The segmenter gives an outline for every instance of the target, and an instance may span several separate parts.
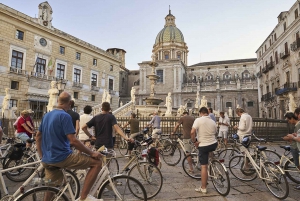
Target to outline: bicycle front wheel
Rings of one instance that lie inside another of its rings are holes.
[[[127,141],[125,141],[122,137],[118,143],[118,148],[121,155],[124,156],[128,153],[128,145]]]
[[[271,162],[265,162],[264,165],[262,173],[263,179],[264,182],[268,189],[275,197],[279,199],[286,199],[289,193],[289,186],[286,177],[284,173],[282,173],[281,169],[273,163]]]
[[[102,199],[106,201],[111,200],[120,200],[119,197],[117,197],[120,196],[121,200],[126,201],[129,200],[137,200],[137,197],[138,199],[146,201],[147,199],[147,194],[144,187],[143,186],[138,180],[132,177],[125,175],[118,175],[116,176],[111,178],[112,182],[111,184],[109,180],[105,181],[101,186],[97,197]],[[113,184],[115,187],[118,195],[119,196],[117,196],[113,190]]]
[[[287,177],[294,182],[300,184],[300,171],[296,166],[293,161],[293,158],[291,158],[290,161],[286,161],[285,165],[284,166],[284,170]]]
[[[66,194],[62,193],[59,199],[58,196],[60,190],[56,188],[47,186],[44,187],[39,187],[29,190],[22,195],[17,198],[16,201],[34,201],[51,200],[55,200],[53,199],[60,201],[69,201],[68,196],[67,198]]]
[[[229,165],[229,169],[232,174],[238,179],[244,181],[250,181],[254,180],[257,176],[256,170],[253,168],[252,164],[248,161],[246,165],[245,162],[245,156],[235,156],[230,160]]]
[[[109,170],[111,176],[113,176],[119,174],[119,167],[118,160],[115,158],[110,158],[108,163],[107,166]]]
[[[70,170],[66,169],[65,172],[66,170],[66,176],[68,181],[66,182],[69,182],[70,186],[71,186],[72,192],[76,200],[79,196],[80,192],[80,184],[79,180],[76,175],[75,173]]]
[[[223,166],[223,164],[217,160],[212,160],[210,166],[210,176],[212,180],[212,182],[215,188],[220,195],[225,196],[229,194],[230,188],[230,182],[228,173],[225,166]]]
[[[139,162],[132,167],[128,174],[130,176],[135,178],[139,180],[146,190],[147,196],[148,199],[152,198],[157,195],[160,191],[162,187],[163,183],[163,178],[161,172],[158,167],[151,163],[147,162]]]
[[[185,157],[182,162],[182,166],[185,173],[192,178],[197,179],[201,179],[201,166],[198,157],[198,155],[194,153],[191,154],[186,156]]]
[[[171,144],[167,144],[169,145],[164,146],[162,150],[160,150],[160,152],[162,156],[163,159],[167,165],[174,166],[178,164],[180,162],[181,158],[181,152],[177,145]]]
[[[237,149],[231,148],[227,148],[219,152],[219,156],[218,154],[219,159],[224,159],[224,164],[226,168],[229,168],[229,162],[232,157],[240,154],[240,153]]]

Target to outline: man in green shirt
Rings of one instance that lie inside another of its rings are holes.
[[[140,120],[136,119],[136,114],[134,113],[131,114],[131,118],[123,127],[123,129],[127,127],[129,124],[130,126],[130,138],[133,139],[138,135],[139,135],[140,131],[139,133],[139,121]],[[133,151],[134,146],[134,142],[128,142],[128,153],[130,157],[131,154],[132,149]]]

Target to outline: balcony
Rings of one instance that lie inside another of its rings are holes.
[[[13,73],[26,76],[30,74],[31,73],[27,71],[19,68],[11,67],[10,68],[9,72],[12,73]]]
[[[280,58],[283,59],[284,59],[290,56],[290,52],[289,51],[285,51],[281,53],[280,54]]]
[[[269,72],[268,71],[268,68],[266,66],[262,68],[262,72],[265,73]]]
[[[73,83],[72,87],[82,88],[83,86],[83,84],[79,82],[73,81]]]
[[[257,79],[258,78],[262,77],[262,73],[261,72],[257,72],[256,77],[257,75]]]
[[[297,51],[300,47],[300,39],[299,39],[295,41],[289,46],[291,47],[291,51]]]
[[[270,92],[269,92],[266,94],[262,95],[261,100],[262,101],[270,101],[274,99],[275,95]]]
[[[93,85],[91,85],[91,90],[95,91],[99,91],[100,89],[101,88]]]
[[[269,70],[273,69],[275,65],[275,62],[271,61],[273,62],[268,63],[266,66],[268,69]]]
[[[296,83],[298,82],[295,82],[291,83],[285,83],[281,88],[277,89],[275,89],[275,94],[277,95],[281,95],[289,92],[296,91],[297,91],[297,86],[299,83],[300,82]]]

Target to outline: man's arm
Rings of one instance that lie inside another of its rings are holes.
[[[81,128],[88,137],[92,140],[96,140],[95,136],[93,136],[89,133],[87,124],[86,124]]]
[[[129,122],[127,122],[122,128],[124,129],[125,128],[129,125]]]
[[[42,154],[42,150],[41,146],[42,142],[42,134],[39,130],[36,135],[36,139],[35,137],[36,141],[36,144],[38,153],[40,157],[41,159],[43,155]]]
[[[121,129],[117,124],[113,124],[115,125],[113,127],[118,134],[127,141],[130,139],[124,134],[124,133]]]
[[[192,128],[190,136],[191,134],[191,141],[196,145],[194,146],[198,147],[199,143],[196,139],[196,130],[193,126]]]
[[[180,123],[178,121],[174,128],[174,131],[170,134],[174,134],[177,130],[180,125]]]
[[[242,118],[241,118],[239,123],[238,130],[241,130],[242,131],[246,130],[246,119]]]
[[[35,129],[33,125],[32,126],[31,121],[27,120],[26,119],[26,123],[33,132]]]
[[[26,124],[27,123],[24,123],[20,125],[23,126],[27,132],[34,134],[32,133],[35,133],[31,130],[30,129]]]
[[[148,124],[147,126],[149,126],[153,124],[155,117],[155,115]]]
[[[79,125],[80,121],[78,120],[76,120],[76,127],[75,132],[76,132],[75,134],[77,137],[80,129],[80,123]]]

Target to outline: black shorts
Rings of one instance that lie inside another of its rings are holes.
[[[218,144],[217,142],[215,143],[207,146],[199,147],[198,146],[199,154],[199,160],[201,165],[207,165],[208,163],[209,152],[212,152],[216,150]]]

